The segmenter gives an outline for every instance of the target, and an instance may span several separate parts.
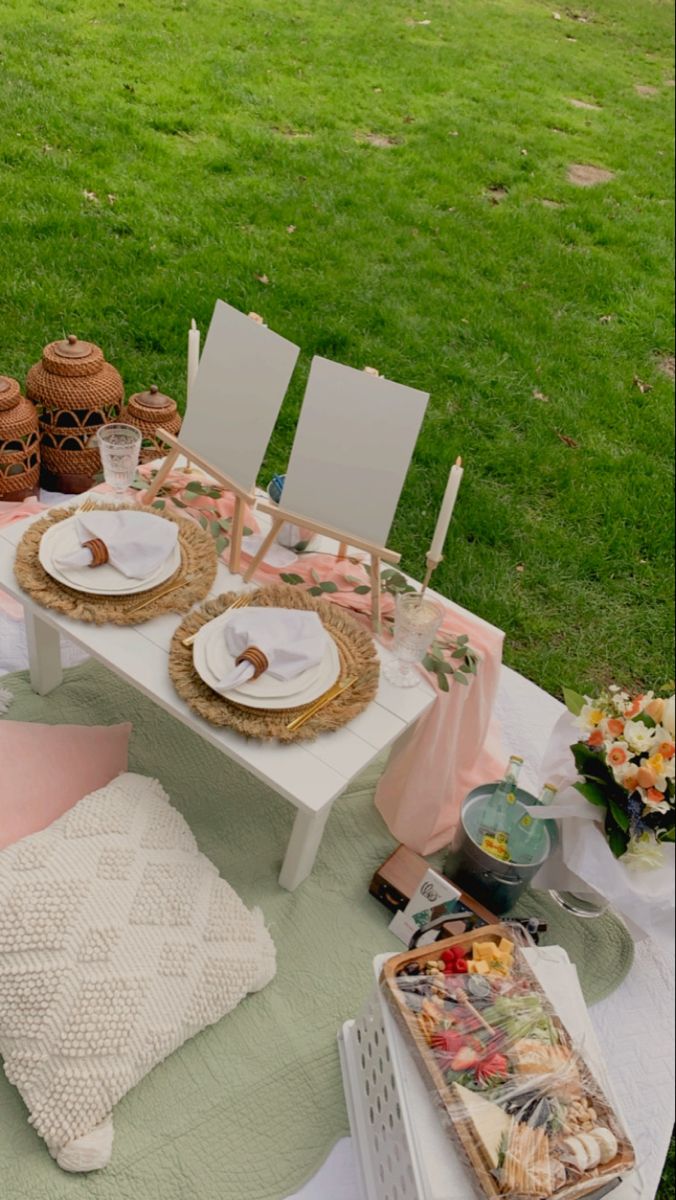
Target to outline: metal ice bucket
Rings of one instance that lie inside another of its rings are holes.
[[[510,911],[551,853],[556,843],[557,829],[553,821],[545,822],[546,839],[542,853],[533,863],[523,864],[500,861],[483,850],[477,842],[481,810],[485,802],[496,789],[498,783],[482,785],[472,790],[463,803],[459,825],[444,866],[444,873],[460,887],[496,914],[501,915]],[[540,804],[538,798],[521,788],[516,788],[517,810],[521,816],[527,808]]]

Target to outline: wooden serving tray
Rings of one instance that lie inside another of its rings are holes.
[[[475,1138],[471,1121],[458,1118],[458,1104],[437,1062],[436,1056],[421,1032],[416,1015],[408,1006],[396,983],[399,974],[404,966],[438,959],[445,949],[459,945],[468,949],[477,943],[499,940],[504,937],[514,941],[514,928],[498,925],[490,925],[470,933],[441,941],[394,957],[385,964],[381,976],[389,1003],[399,1024],[403,1027],[426,1082],[431,1083],[439,1104],[446,1116],[445,1127],[450,1130],[473,1171],[484,1195],[490,1200],[513,1200],[516,1194],[501,1191],[480,1145]],[[623,1132],[623,1127],[584,1060],[576,1052],[570,1036],[517,945],[515,951],[515,962],[520,978],[527,978],[532,992],[538,995],[548,1015],[559,1032],[561,1044],[574,1053],[582,1087],[599,1115],[599,1125],[608,1125],[617,1134],[620,1147],[618,1154],[611,1162],[587,1173],[587,1177],[551,1193],[551,1200],[598,1200],[609,1193],[636,1164],[634,1149]],[[532,1193],[527,1200],[538,1200]]]

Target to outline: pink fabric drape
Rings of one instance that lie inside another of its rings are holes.
[[[8,525],[17,520],[21,520],[44,510],[46,506],[33,497],[20,502],[0,502],[0,527]],[[0,611],[15,620],[21,619],[23,612],[21,605],[6,593],[0,589]]]
[[[396,744],[377,787],[375,803],[392,834],[401,842],[422,855],[433,853],[450,843],[456,827],[462,802],[473,787],[501,776],[504,770],[499,731],[492,718],[499,679],[504,636],[500,631],[451,606],[443,627],[445,633],[469,635],[471,645],[480,656],[478,671],[468,688],[451,683],[449,693],[438,692],[436,700],[428,711]]]

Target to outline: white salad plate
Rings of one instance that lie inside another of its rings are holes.
[[[145,592],[165,582],[172,577],[181,566],[181,551],[178,542],[163,564],[150,576],[142,580],[129,578],[108,563],[96,568],[86,567],[56,567],[54,559],[78,550],[81,544],[77,534],[76,517],[72,517],[50,527],[42,536],[39,549],[39,560],[44,570],[58,582],[78,592],[95,595],[132,595]]]
[[[240,610],[235,610],[223,614],[201,628],[193,644],[193,662],[198,675],[211,689],[245,707],[278,710],[303,706],[322,696],[339,678],[341,667],[337,644],[327,631],[325,655],[320,663],[289,680],[276,680],[268,671],[255,680],[250,680],[222,693],[217,685],[235,666],[235,660],[227,646],[224,627]]]

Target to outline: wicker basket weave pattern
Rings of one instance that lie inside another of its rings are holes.
[[[128,400],[127,407],[123,410],[122,419],[141,431],[143,440],[140,458],[141,462],[148,462],[167,454],[167,445],[156,436],[159,427],[176,436],[181,429],[181,419],[175,402],[170,398],[159,393],[156,388],[151,388],[149,392],[132,395]]]
[[[0,376],[0,500],[20,500],[37,492],[39,483],[40,463],[38,415],[32,403],[22,396],[18,382],[8,377]]]
[[[116,369],[106,362],[99,346],[75,341],[73,346],[62,342],[50,343],[43,351],[42,360],[28,371],[26,395],[37,404],[39,410],[43,467],[48,484],[59,483],[63,491],[82,491],[93,482],[93,478],[101,469],[100,455],[94,439],[97,429],[109,422],[118,419],[124,395],[122,379]]]

